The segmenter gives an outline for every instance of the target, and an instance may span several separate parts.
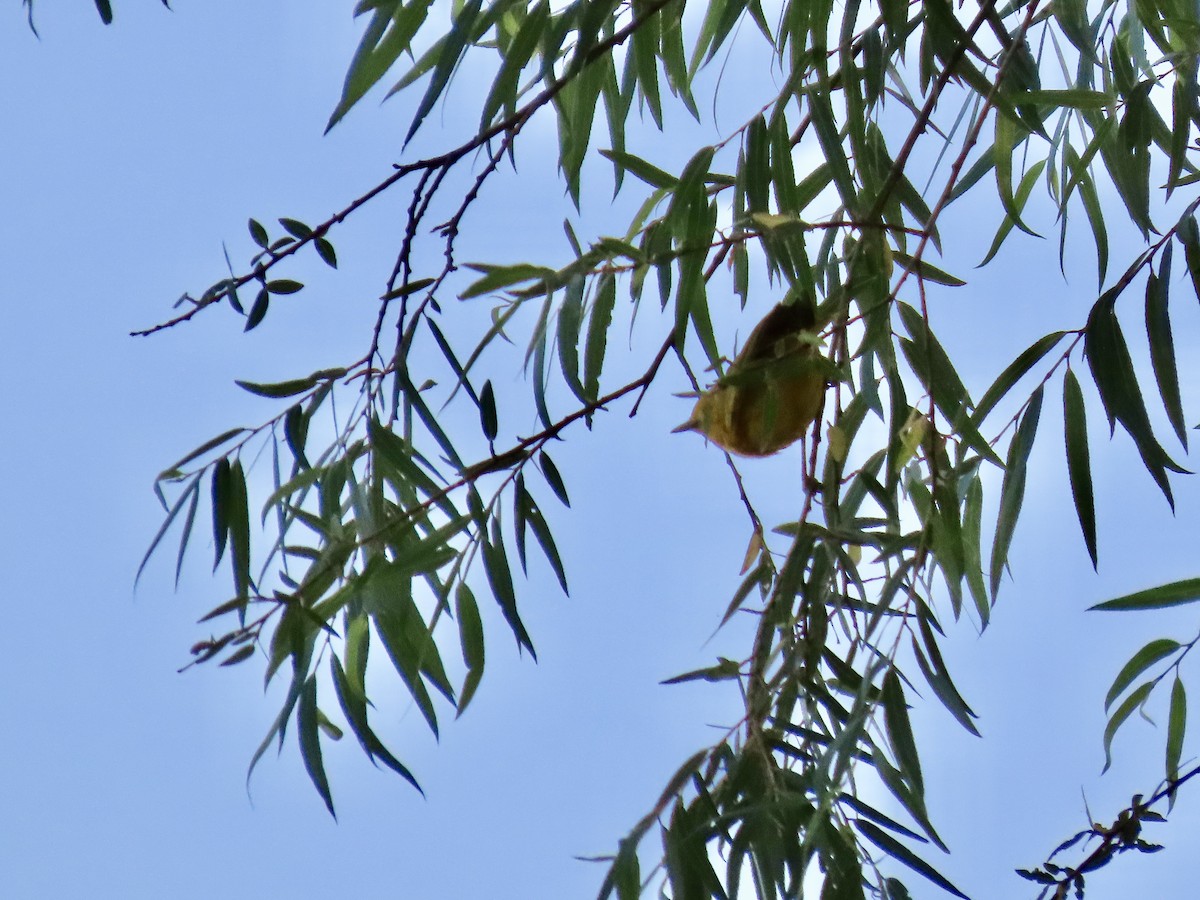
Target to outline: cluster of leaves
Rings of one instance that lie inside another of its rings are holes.
[[[986,627],[1002,583],[1047,391],[1061,383],[1067,469],[1084,542],[1094,563],[1098,556],[1082,357],[1112,434],[1119,422],[1170,502],[1172,474],[1181,472],[1153,429],[1117,306],[1145,272],[1145,319],[1157,392],[1174,433],[1186,450],[1182,397],[1168,309],[1173,247],[1179,244],[1200,293],[1200,234],[1194,216],[1199,200],[1161,231],[1151,172],[1164,169],[1165,198],[1195,183],[1197,12],[1183,3],[783,3],[772,21],[757,2],[712,0],[697,20],[681,0],[460,1],[431,40],[430,2],[363,0],[355,11],[368,17],[331,128],[386,76],[402,91],[425,82],[407,136],[412,139],[449,90],[467,53],[495,54],[496,70],[476,135],[442,155],[399,165],[380,185],[316,227],[281,219],[287,236],[273,242],[259,222],[249,224],[257,251],[245,273],[228,275],[162,328],[229,301],[244,284],[258,285],[247,329],[262,323],[270,298],[301,286],[273,273],[310,243],[329,266],[337,263],[328,233],[363,204],[400,184],[411,188],[408,219],[367,352],[359,361],[279,384],[242,386],[288,404],[257,429],[232,429],[162,473],[174,495],[153,548],[182,520],[181,561],[204,484],[210,485],[217,563],[228,548],[235,595],[204,617],[232,623],[194,649],[198,658],[241,663],[261,648],[268,680],[288,666],[292,677],[281,709],[254,761],[295,722],[304,764],[331,811],[320,745],[342,730],[323,711],[329,682],[347,725],[369,756],[416,783],[369,723],[369,651],[379,644],[429,726],[439,729],[437,694],[461,714],[475,693],[484,665],[483,619],[470,579],[476,561],[519,647],[534,652],[526,632],[508,547],[525,563],[531,531],[565,590],[566,573],[534,487],[569,502],[562,476],[544,448],[572,425],[654,389],[669,357],[688,372],[721,367],[729,340],[713,331],[712,296],[765,308],[768,293],[814,305],[836,375],[805,459],[803,504],[794,520],[768,529],[743,493],[754,530],[747,575],[727,607],[756,616],[755,639],[742,660],[726,660],[677,680],[738,681],[745,715],[717,742],[688,759],[609,859],[601,896],[637,897],[656,879],[643,873],[644,839],[657,828],[664,842],[656,880],[673,898],[735,897],[748,878],[758,897],[800,896],[815,869],[825,898],[908,896],[882,859],[904,864],[955,896],[965,896],[924,858],[921,844],[945,849],[927,809],[921,762],[909,715],[916,673],[965,730],[975,715],[956,688],[941,651],[946,623],[967,615]],[[930,323],[928,294],[964,283],[927,258],[946,255],[938,223],[949,206],[994,188],[1001,217],[985,263],[1017,231],[1033,234],[1034,186],[1044,183],[1066,253],[1069,215],[1082,206],[1097,258],[1100,294],[1074,329],[1050,332],[1016,355],[976,401]],[[607,158],[618,186],[643,200],[623,235],[583,242],[568,228],[571,259],[556,267],[536,260],[475,264],[473,282],[455,281],[455,243],[472,203],[534,116],[553,111],[568,194],[580,202],[586,160]],[[723,141],[689,150],[676,175],[639,146],[659,145],[672,103],[701,119],[695,93],[736,38],[766,49],[775,77],[745,101]],[[492,384],[476,364],[531,317],[524,362],[541,431],[522,438],[503,430]],[[605,391],[608,335],[623,314],[641,327],[666,320],[658,351],[631,382]],[[1128,217],[1148,240],[1105,290],[1109,243],[1100,187],[1113,184]],[[272,451],[273,489],[261,506],[274,528],[255,542],[242,454],[264,440]],[[443,426],[417,346],[435,347],[450,370],[443,402],[470,403],[480,436]],[[491,324],[469,351],[444,327],[446,297],[492,297]],[[1193,645],[1156,641],[1128,662],[1110,691],[1110,705],[1152,666]],[[1167,779],[1178,784],[1187,701],[1178,677],[1172,690]],[[482,150],[482,162],[460,199],[443,200],[448,173]],[[1164,676],[1141,684],[1115,709],[1104,743]],[[862,800],[861,784],[875,782],[894,798],[890,814]],[[638,316],[650,277],[661,316]],[[465,674],[453,684],[446,647],[457,645]],[[351,412],[326,416],[335,396],[352,396]],[[1170,91],[1173,123],[1158,115],[1157,95]],[[429,220],[446,213],[427,254]],[[601,119],[611,146],[592,151]]]

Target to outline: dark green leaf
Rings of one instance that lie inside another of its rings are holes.
[[[231,485],[230,473],[231,469],[228,458],[222,457],[217,463],[213,470],[211,482],[211,501],[214,541],[214,572],[219,565],[225,550],[230,527]]]
[[[485,437],[490,443],[495,441],[498,431],[498,418],[494,393],[491,380],[485,382],[480,394],[479,406],[481,426]]]
[[[300,282],[289,279],[276,279],[266,283],[265,288],[269,293],[277,295],[286,295],[295,293],[301,290],[304,285]]]
[[[1116,733],[1132,712],[1146,701],[1154,685],[1154,682],[1145,682],[1133,691],[1119,707],[1114,711],[1105,728],[1104,737],[1105,764],[1102,771],[1107,771],[1111,764],[1111,743]]]
[[[336,269],[338,265],[336,251],[334,245],[327,238],[320,237],[315,240],[314,245],[317,252],[321,259],[330,267]]]
[[[1170,275],[1171,245],[1167,244],[1163,252],[1159,272],[1150,274],[1147,283],[1145,317],[1151,360],[1161,399],[1175,433],[1186,450],[1187,444],[1187,433],[1182,406],[1174,343],[1168,309],[1168,298]]]
[[[520,647],[527,649],[536,662],[536,651],[519,615],[510,567],[504,549],[498,523],[493,523],[491,539],[484,538],[481,543],[482,555],[486,574],[494,596]]]
[[[254,644],[245,644],[233,652],[220,663],[220,666],[232,666],[247,660],[255,654],[256,648]]]
[[[907,705],[899,678],[892,667],[884,677],[881,696],[888,735],[900,769],[915,794],[919,796],[925,792],[919,758],[908,715]]]
[[[317,688],[315,675],[310,675],[305,681],[299,700],[298,713],[298,731],[300,748],[305,768],[332,817],[336,818],[329,785],[322,758],[318,726]]]
[[[1001,399],[1006,396],[1013,386],[1053,349],[1067,333],[1060,331],[1048,334],[1036,341],[1007,366],[981,398],[973,415],[977,424],[981,425],[984,419]]]
[[[919,260],[897,250],[893,250],[894,261],[903,268],[912,272],[920,278],[924,280],[952,287],[965,286],[967,282],[941,270],[924,260]]]
[[[1181,645],[1176,641],[1168,639],[1158,639],[1150,642],[1133,655],[1117,675],[1105,698],[1105,711],[1131,685],[1136,678],[1157,662],[1179,650]]]
[[[606,351],[608,330],[611,323],[616,297],[616,279],[607,273],[600,278],[590,316],[585,346],[584,370],[583,383],[586,394],[593,400],[599,396],[599,380],[603,367]]]
[[[970,899],[927,863],[918,857],[910,850],[873,823],[859,818],[854,823],[856,828],[870,841],[892,858],[904,864],[954,896],[968,900]]]
[[[485,649],[483,625],[474,595],[465,584],[460,583],[456,589],[455,600],[455,616],[458,626],[462,656],[467,669],[467,673],[460,691],[457,707],[459,716],[464,712],[477,689],[483,674],[485,662]]]
[[[678,183],[678,179],[648,162],[631,154],[608,149],[600,149],[599,154],[610,160],[618,170],[626,170],[653,187],[661,189],[673,189]]]
[[[1090,610],[1111,611],[1140,610],[1172,607],[1200,601],[1200,579],[1186,579],[1120,597],[1089,607]]]
[[[541,469],[547,483],[557,497],[565,506],[570,507],[570,503],[566,488],[558,469],[546,452],[542,451],[538,458]]]
[[[1043,395],[1043,386],[1039,385],[1032,396],[1018,426],[1017,431],[1010,445],[1001,490],[1000,507],[989,568],[991,581],[990,587],[994,604],[1003,574],[1017,521],[1023,505],[1027,463],[1036,435]]]
[[[335,689],[340,704],[352,730],[373,764],[378,759],[407,781],[423,795],[423,791],[409,769],[399,762],[380,740],[368,724],[368,702],[351,682],[335,654],[330,656]]]
[[[250,570],[250,536],[247,487],[244,474],[240,460],[235,460],[229,470],[227,505],[227,519],[230,539],[231,563],[236,593],[241,597],[248,597],[251,585]]]
[[[568,283],[559,309],[557,334],[559,355],[562,372],[567,385],[579,400],[584,403],[588,403],[588,397],[579,376],[579,367],[580,333],[582,323],[585,281],[581,276],[576,276]]]
[[[1186,729],[1187,707],[1186,691],[1183,683],[1177,673],[1171,690],[1165,758],[1166,776],[1169,782],[1178,781],[1180,774],[1179,768]]]
[[[1067,466],[1074,504],[1087,549],[1094,568],[1097,566],[1097,537],[1084,401],[1080,385],[1072,370],[1068,368],[1065,373],[1063,387],[1064,409],[1064,430]]]
[[[257,293],[255,301],[251,308],[244,326],[244,331],[249,331],[256,327],[263,319],[268,311],[270,295],[266,287],[261,287]]]
[[[303,393],[323,381],[335,380],[346,374],[346,368],[336,368],[318,371],[304,378],[275,383],[257,383],[239,380],[234,381],[238,386],[251,393],[256,395],[275,399],[288,397]]]
[[[250,235],[255,244],[261,248],[266,249],[269,245],[269,237],[266,230],[262,224],[253,218],[248,219],[248,227]]]
[[[280,218],[278,223],[290,234],[298,239],[303,240],[311,236],[313,232],[312,228],[306,224],[298,220],[290,218]]]

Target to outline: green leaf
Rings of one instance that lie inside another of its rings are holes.
[[[860,833],[890,857],[914,870],[947,892],[964,900],[970,899],[926,862],[918,857],[910,850],[873,823],[862,819],[855,819],[854,824]]]
[[[377,83],[399,57],[410,48],[412,38],[421,27],[434,0],[416,0],[395,5],[394,9],[376,9],[348,67],[341,97],[325,128],[326,133]]]
[[[493,594],[520,647],[527,649],[535,661],[537,657],[530,637],[519,616],[510,567],[504,549],[498,521],[494,522],[490,539],[485,537],[481,542],[482,556],[487,577]]]
[[[223,667],[232,666],[245,661],[253,656],[257,649],[254,644],[245,644],[233,652],[223,660],[219,665]]]
[[[1150,642],[1133,655],[1117,675],[1106,696],[1104,707],[1107,711],[1111,705],[1133,682],[1136,678],[1157,662],[1179,650],[1181,645],[1176,641],[1169,639],[1158,639]]]
[[[332,368],[318,371],[304,378],[274,383],[258,383],[240,380],[235,380],[235,384],[247,391],[258,396],[275,399],[293,396],[305,392],[323,381],[335,380],[346,374],[347,370],[343,368]]]
[[[972,596],[980,622],[981,628],[986,628],[990,618],[991,609],[988,598],[987,587],[984,581],[981,546],[983,490],[980,480],[977,476],[971,480],[966,492],[966,501],[963,518],[964,562],[968,587]]]
[[[1145,466],[1173,509],[1174,501],[1166,470],[1181,472],[1185,471],[1172,461],[1154,437],[1130,354],[1114,310],[1119,286],[1104,294],[1094,305],[1085,330],[1085,351],[1094,380],[1109,418],[1110,430],[1119,422],[1134,441]]]
[[[1200,228],[1194,215],[1189,214],[1180,220],[1177,227],[1176,236],[1184,246],[1185,259],[1195,295],[1200,299]]]
[[[305,679],[298,706],[298,734],[303,763],[308,774],[331,815],[336,818],[327,776],[323,764],[318,725],[317,690],[316,678],[315,674]]]
[[[981,398],[975,410],[974,417],[976,423],[981,425],[984,419],[1001,399],[1007,395],[1011,388],[1055,347],[1060,343],[1066,332],[1058,331],[1046,335],[1036,341],[1007,366]]]
[[[214,572],[220,563],[225,551],[230,527],[230,516],[229,509],[231,504],[230,463],[228,458],[222,457],[217,463],[213,470],[211,481],[211,502],[214,542]]]
[[[1085,404],[1079,382],[1069,367],[1064,376],[1063,390],[1064,410],[1064,433],[1068,473],[1074,504],[1087,549],[1094,569],[1098,564],[1096,524],[1086,422]]]
[[[480,11],[482,0],[469,0],[456,6],[452,26],[436,48],[436,64],[428,87],[417,109],[410,118],[410,125],[403,142],[406,146],[416,133],[447,85],[473,35],[476,20]],[[422,22],[428,6],[424,1],[412,5],[422,7],[420,18]],[[407,82],[403,80],[389,91],[389,96],[404,86]]]
[[[1094,605],[1088,610],[1107,611],[1122,611],[1167,608],[1200,601],[1200,579],[1186,579],[1126,595]]]
[[[250,535],[247,487],[244,474],[240,460],[235,460],[229,470],[226,519],[227,518],[230,540],[231,562],[236,593],[240,597],[248,597],[252,583],[250,575]]]
[[[907,270],[911,271],[921,279],[943,285],[953,287],[965,286],[967,282],[957,277],[945,272],[922,259],[917,259],[897,250],[893,250],[893,257],[896,263]]]
[[[228,430],[204,443],[171,466],[166,472],[178,471],[184,466],[218,446],[237,436],[250,431],[242,426]],[[165,475],[160,475],[159,480],[163,479]]]
[[[268,311],[270,294],[264,285],[257,293],[256,298],[247,317],[243,330],[246,332],[255,328],[263,319]]]
[[[565,572],[558,550],[548,526],[540,510],[530,496],[526,509],[527,521],[555,574],[564,593],[569,594]]]
[[[894,668],[890,668],[883,679],[881,699],[883,705],[885,722],[891,745],[896,755],[897,763],[915,794],[919,796],[924,794],[924,784],[918,754],[909,719],[906,702],[900,680]]]
[[[560,364],[567,385],[581,402],[587,403],[589,399],[579,376],[579,366],[580,332],[582,323],[585,282],[582,276],[574,276],[567,285],[558,315],[558,345]]]
[[[951,679],[931,634],[926,636],[926,646],[929,653],[928,662],[914,638],[912,646],[920,669],[939,700],[965,730],[978,737],[980,733],[975,725],[971,720],[977,716],[964,700]]]
[[[509,266],[487,266],[479,264],[468,264],[467,268],[482,272],[482,276],[470,285],[459,295],[461,299],[469,299],[491,293],[511,286],[528,282],[548,282],[557,274],[553,268],[523,263]]]
[[[290,218],[279,218],[279,223],[288,233],[300,240],[304,240],[310,237],[313,233],[313,229],[306,224],[298,220]]]
[[[616,279],[610,274],[601,275],[596,291],[596,298],[591,311],[585,345],[584,372],[583,382],[585,391],[588,397],[594,400],[599,396],[599,381],[605,358],[608,330],[611,323],[616,297]]]
[[[337,269],[338,265],[336,251],[334,245],[324,237],[320,237],[315,240],[314,245],[315,249],[319,256],[330,268]]]
[[[1120,706],[1114,711],[1105,728],[1103,742],[1105,754],[1105,764],[1101,772],[1107,771],[1111,764],[1111,743],[1116,733],[1132,712],[1146,701],[1154,685],[1154,682],[1145,682],[1132,692]]]
[[[1145,315],[1151,360],[1160,395],[1169,420],[1181,444],[1187,448],[1187,432],[1182,405],[1171,324],[1168,312],[1168,300],[1171,258],[1171,245],[1167,244],[1162,254],[1159,272],[1150,274],[1147,281]]]
[[[1166,777],[1169,782],[1177,782],[1180,776],[1179,768],[1186,729],[1187,705],[1185,686],[1177,673],[1173,682],[1170,701],[1165,758]]]
[[[156,533],[140,563],[135,578],[135,585],[139,579],[151,557],[185,503],[191,499],[191,505],[188,509],[193,509],[199,494],[200,484],[203,472],[193,476],[189,483],[168,511],[165,519]],[[179,554],[179,559],[181,562],[185,543],[181,542]]]
[[[1023,92],[1020,96],[1021,101],[1056,108],[1089,109],[1103,109],[1114,102],[1114,98],[1103,92],[1079,88],[1055,90],[1034,90]]]
[[[457,715],[461,716],[466,709],[481,682],[485,663],[484,630],[477,603],[471,590],[464,584],[460,582],[456,590],[455,599],[455,616],[458,626],[462,658],[468,670],[460,691],[457,707]]]
[[[301,290],[304,286],[301,282],[290,279],[276,279],[266,283],[265,289],[272,294],[277,295],[287,295],[296,293]]]
[[[994,604],[1007,559],[1018,517],[1022,509],[1026,479],[1026,466],[1036,435],[1043,397],[1043,386],[1039,385],[1031,397],[1009,448],[1001,490],[1000,505],[990,564],[991,592]]]
[[[385,746],[370,727],[368,721],[368,707],[366,699],[350,680],[336,655],[331,655],[330,659],[335,691],[342,709],[355,735],[374,765],[378,759],[407,781],[423,795],[423,790],[409,769],[402,764]],[[359,620],[365,622],[365,616]]]
[[[485,383],[480,393],[479,404],[481,427],[485,437],[490,443],[495,441],[498,433],[498,417],[495,398],[491,380],[489,379]]]
[[[542,473],[551,489],[564,506],[571,507],[565,484],[557,467],[547,453],[543,449],[538,458]]]
[[[628,171],[644,182],[657,189],[674,189],[678,183],[678,179],[647,161],[631,154],[611,149],[599,149],[600,155],[610,160],[618,171]]]
[[[248,227],[250,235],[255,244],[265,250],[269,245],[269,237],[267,232],[263,225],[252,217],[248,221]]]

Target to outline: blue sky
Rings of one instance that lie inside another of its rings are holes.
[[[332,890],[364,897],[592,897],[603,870],[573,857],[606,853],[650,805],[676,765],[735,717],[738,701],[727,686],[658,684],[738,646],[738,626],[711,638],[735,583],[748,532],[722,457],[694,436],[669,435],[688,405],[661,390],[634,421],[619,413],[571,435],[555,455],[572,493],[573,509],[551,511],[573,590],[563,599],[546,567],[535,562],[524,610],[540,659],[519,658],[502,625],[490,633],[487,679],[472,708],[435,742],[401,695],[380,691],[387,738],[422,780],[427,799],[369,764],[349,739],[326,750],[340,821],[328,817],[292,746],[260,763],[246,795],[245,766],[276,711],[276,692],[262,696],[259,664],[175,673],[204,631],[194,620],[227,597],[226,574],[209,575],[211,547],[200,537],[175,592],[168,554],[150,566],[135,593],[132,577],[161,516],[150,487],[155,473],[226,426],[263,421],[274,408],[233,386],[234,378],[275,381],[358,358],[392,254],[405,196],[379,202],[335,235],[341,270],[297,269],[310,288],[274,307],[266,323],[248,336],[223,309],[150,340],[127,334],[162,319],[183,290],[198,292],[222,274],[222,240],[237,260],[247,257],[246,217],[320,220],[385,176],[400,154],[405,105],[368,100],[327,137],[321,134],[358,36],[348,4],[178,3],[174,14],[153,3],[117,3],[117,24],[103,28],[90,5],[41,3],[36,40],[15,3],[0,31],[0,111],[7,136],[0,144],[0,365],[3,377],[5,504],[2,538],[8,624],[0,641],[0,810],[0,896],[21,898],[318,896]],[[980,900],[1023,895],[1011,868],[1031,865],[1085,823],[1080,790],[1104,821],[1160,771],[1163,733],[1136,722],[1117,741],[1117,764],[1100,780],[1103,694],[1117,669],[1146,639],[1190,636],[1191,616],[1106,617],[1082,612],[1091,602],[1195,573],[1196,487],[1181,481],[1173,520],[1126,442],[1104,445],[1093,427],[1101,525],[1101,577],[1093,576],[1068,502],[1056,396],[1048,398],[1009,581],[986,634],[960,623],[946,652],[961,689],[982,718],[983,742],[962,733],[939,707],[920,707],[931,813],[956,855],[935,863]],[[1091,303],[1089,278],[1062,284],[1052,241],[1023,243],[934,307],[977,395],[1006,359],[1051,327],[1076,327]],[[546,209],[525,202],[530,182],[511,182],[480,200],[481,255],[562,253],[560,190],[542,177]],[[1194,804],[1185,791],[1157,857],[1125,858],[1096,878],[1088,897],[1177,896],[1196,874]],[[795,460],[785,455],[750,467],[749,481],[775,522],[793,515]],[[547,146],[522,157],[523,174],[547,171]],[[460,127],[453,107],[436,111],[430,126]],[[522,389],[516,367],[500,392]],[[914,897],[937,896],[914,876]],[[1197,324],[1189,307],[1176,327]]]

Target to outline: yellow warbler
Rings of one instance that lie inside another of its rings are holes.
[[[698,397],[689,420],[673,431],[696,431],[729,452],[744,456],[757,457],[772,455],[803,437],[820,410],[826,385],[826,367],[818,353],[814,311],[809,303],[778,304],[753,329],[744,347],[718,382]]]

